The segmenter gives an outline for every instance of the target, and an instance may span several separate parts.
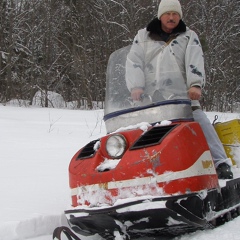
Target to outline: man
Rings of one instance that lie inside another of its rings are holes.
[[[201,45],[198,37],[196,33],[188,28],[182,20],[182,11],[181,6],[178,0],[162,0],[159,5],[158,12],[158,17],[153,20],[148,24],[147,28],[139,30],[134,40],[133,45],[128,55],[126,65],[126,80],[127,86],[131,94],[132,100],[140,100],[143,93],[149,94],[153,99],[157,96],[166,99],[170,99],[176,91],[179,98],[189,98],[191,101],[194,120],[200,123],[207,140],[214,162],[219,179],[230,179],[234,177],[231,171],[231,160],[227,158],[225,151],[212,125],[205,114],[201,109],[199,101],[202,93],[202,88],[205,83],[205,75],[203,54]],[[156,95],[156,86],[158,90]]]

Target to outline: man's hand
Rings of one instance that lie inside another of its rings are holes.
[[[133,90],[132,88],[131,94],[131,98],[136,101],[140,101],[141,97],[141,96],[144,92],[145,91],[141,88],[134,88]]]
[[[191,87],[188,91],[189,98],[192,100],[200,100],[202,92],[201,88],[196,86],[192,86],[194,87]]]

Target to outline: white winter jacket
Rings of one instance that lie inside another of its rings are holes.
[[[127,57],[126,68],[126,81],[129,91],[134,88],[138,87],[143,88],[146,93],[152,96],[157,89],[162,93],[165,99],[169,99],[174,94],[186,99],[187,95],[187,91],[190,87],[195,86],[203,87],[205,82],[205,75],[203,54],[201,45],[198,37],[196,33],[188,28],[186,28],[186,31],[181,33],[167,45],[164,41],[155,41],[149,36],[149,32],[145,29],[138,30],[138,34],[135,37],[132,47]],[[198,101],[192,101],[192,105],[196,106],[200,105]]]

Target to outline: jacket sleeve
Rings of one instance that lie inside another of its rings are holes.
[[[145,86],[144,65],[144,46],[143,42],[144,42],[143,38],[146,31],[147,30],[143,29],[138,31],[138,33],[135,37],[131,48],[129,53],[128,53],[126,61],[126,82],[128,90],[131,92],[132,89],[137,88],[143,88],[143,90]]]
[[[197,35],[194,31],[190,30],[190,35],[188,35],[189,39],[189,40],[186,51],[185,58],[186,75],[187,79],[187,87],[189,88],[193,86],[198,86],[202,88],[204,87],[205,83],[205,77],[204,60],[202,48],[199,39]]]

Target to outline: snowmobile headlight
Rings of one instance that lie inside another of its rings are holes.
[[[119,158],[122,156],[126,149],[127,143],[126,145],[126,140],[124,136],[119,134],[114,134],[116,135],[112,135],[107,139],[106,144],[106,150],[110,157],[118,159]]]

